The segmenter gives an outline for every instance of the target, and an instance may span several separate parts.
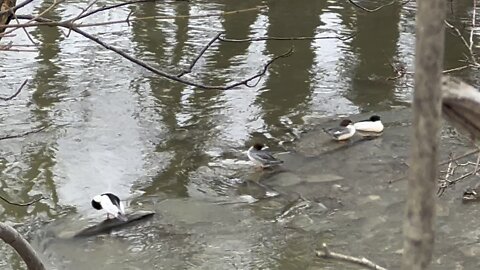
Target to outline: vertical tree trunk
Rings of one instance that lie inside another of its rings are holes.
[[[404,226],[404,250],[402,262],[402,270],[409,270],[426,269],[430,263],[433,251],[434,237],[435,197],[438,154],[437,155],[441,115],[440,110],[441,98],[440,83],[443,64],[444,44],[444,22],[446,7],[446,1],[440,0],[417,0],[416,34],[415,79],[415,88],[413,102],[414,117],[413,122],[414,134],[411,153],[411,167],[409,179],[406,218]]]
[[[12,227],[0,222],[0,238],[6,243],[13,247],[21,257],[27,266],[28,270],[46,270],[42,262],[35,251],[27,241]]]
[[[0,0],[0,40],[2,37],[2,35],[6,28],[1,27],[1,25],[8,25],[10,21],[12,18],[12,14],[11,12],[7,12],[8,10],[16,5],[16,0]]]

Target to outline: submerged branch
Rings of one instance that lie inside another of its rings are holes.
[[[40,197],[32,200],[28,202],[24,203],[13,202],[2,196],[0,196],[0,200],[1,200],[11,205],[24,207],[25,206],[29,206],[35,203],[48,198],[41,195]]]
[[[19,134],[8,135],[1,137],[0,136],[0,141],[2,140],[18,138],[24,137],[31,134],[38,133],[42,131],[47,128],[46,126],[38,129],[29,131]]]
[[[453,157],[441,162],[437,165],[439,167],[447,164],[453,161],[453,162],[461,159],[475,154],[480,152],[480,149],[477,149],[470,151],[454,158]],[[406,179],[407,175],[403,175],[403,176],[396,178],[392,179],[389,181],[387,182],[390,184]]]
[[[28,79],[26,79],[17,90],[14,94],[8,97],[0,97],[0,100],[7,101],[8,101],[16,97],[21,91],[24,87],[28,81]]]
[[[378,265],[364,257],[360,258],[342,254],[330,251],[325,243],[322,244],[322,249],[316,251],[316,256],[326,259],[332,259],[340,261],[345,262],[356,264],[369,269],[380,270],[387,270],[387,269],[383,267]]]

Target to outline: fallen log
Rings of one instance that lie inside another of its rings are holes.
[[[470,136],[474,142],[480,139],[480,92],[475,88],[457,78],[446,76],[442,77],[442,115],[450,124]]]
[[[141,221],[144,221],[152,217],[156,213],[149,211],[141,211],[129,214],[126,214],[128,220],[124,221],[117,219],[107,219],[100,223],[87,228],[77,233],[72,237],[76,238],[89,237],[98,235],[103,234],[107,234],[113,231],[122,229],[132,225],[137,224]]]

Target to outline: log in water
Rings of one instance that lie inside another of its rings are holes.
[[[133,225],[141,221],[147,220],[152,217],[156,213],[149,211],[139,211],[131,214],[127,214],[127,221],[123,221],[118,219],[108,219],[96,225],[87,228],[81,231],[74,235],[74,238],[88,237],[97,235],[102,234],[107,234],[115,230],[119,230],[131,225]]]

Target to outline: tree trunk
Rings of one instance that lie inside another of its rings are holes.
[[[12,18],[12,13],[10,12],[5,12],[16,5],[16,0],[0,0],[0,39],[1,39],[3,35],[2,34],[5,30],[6,28],[1,27],[1,25],[8,25],[10,21]]]
[[[42,262],[36,252],[26,240],[12,227],[3,223],[0,223],[0,238],[6,243],[13,247],[16,251],[21,257],[26,264],[29,270],[46,270]]]
[[[413,102],[413,126],[414,134],[411,153],[411,166],[409,178],[406,217],[404,225],[404,250],[402,262],[402,270],[409,270],[426,269],[431,260],[434,241],[435,193],[437,176],[438,148],[441,114],[441,98],[440,83],[443,64],[444,44],[444,22],[446,7],[446,2],[442,0],[417,0],[416,34],[415,79],[415,88]]]

